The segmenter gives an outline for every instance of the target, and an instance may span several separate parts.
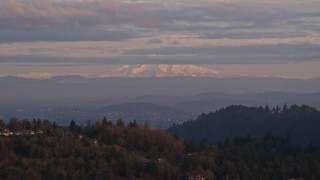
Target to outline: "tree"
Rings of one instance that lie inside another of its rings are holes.
[[[78,126],[76,124],[74,120],[73,119],[70,123],[69,128],[71,131],[71,132],[75,133],[75,132],[79,133],[81,128]]]
[[[287,112],[288,111],[288,107],[287,104],[284,104],[282,110],[284,111],[282,112]]]
[[[11,118],[9,121],[8,126],[8,128],[12,130],[13,131],[19,131],[23,129],[22,123],[18,121],[19,120],[15,118]]]
[[[102,125],[108,126],[112,126],[112,122],[107,120],[105,116],[102,122],[104,124]]]
[[[136,120],[132,121],[134,122],[130,121],[128,127],[131,128],[137,127],[137,123]]]
[[[118,125],[116,126],[122,126],[120,127],[124,126],[124,123],[122,119],[118,119],[116,124]]]
[[[275,109],[276,113],[279,113],[281,110],[279,106],[277,105]]]
[[[264,109],[265,113],[269,113],[270,112],[270,108],[268,104],[266,104]]]
[[[5,124],[3,120],[0,120],[0,130],[3,130],[5,128]]]

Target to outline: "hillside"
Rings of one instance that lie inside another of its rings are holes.
[[[142,180],[175,179],[188,180],[195,177],[205,178],[206,180],[217,179],[320,179],[320,145],[312,145],[304,147],[294,145],[286,138],[281,138],[267,135],[260,139],[244,138],[237,138],[230,140],[219,146],[204,141],[196,146],[172,136],[162,130],[150,128],[146,125],[140,125],[135,122],[130,122],[128,126],[124,125],[122,121],[118,121],[114,124],[107,120],[100,120],[91,125],[79,126],[72,120],[68,127],[60,127],[47,120],[20,121],[12,118],[7,124],[0,120],[0,179],[111,179],[124,180],[133,179]]]
[[[278,108],[269,109],[269,107],[250,107],[238,105],[234,105],[206,114],[202,114],[195,120],[186,122],[168,129],[170,133],[178,136],[188,141],[192,141],[199,142],[205,139],[211,142],[224,142],[226,139],[240,136],[244,137],[249,136],[255,138],[262,138],[267,132],[279,137],[289,137],[293,142],[301,144],[316,143],[320,143],[320,130],[320,112],[314,108],[304,105],[300,106],[294,105],[290,107],[284,106],[282,109]]]

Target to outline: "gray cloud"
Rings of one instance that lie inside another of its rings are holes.
[[[93,27],[98,25],[115,24],[123,24],[130,23],[143,26],[151,27],[157,23],[156,17],[151,14],[156,12],[159,6],[151,5],[146,6],[132,3],[125,3],[119,0],[107,0],[97,1],[93,0],[89,1],[61,0],[2,0],[0,8],[0,29],[4,30],[21,29],[31,29],[71,27]]]
[[[149,55],[161,57],[164,59],[172,59],[173,62],[176,59],[182,59],[178,61],[183,61],[183,59],[188,59],[196,63],[209,63],[207,64],[216,63],[238,64],[249,63],[275,63],[307,61],[320,61],[320,53],[318,50],[320,47],[320,45],[316,44],[296,44],[292,45],[288,44],[279,44],[277,45],[266,45],[232,46],[212,46],[190,47],[169,47],[149,49],[142,49],[127,51],[126,54],[128,55],[143,56],[147,56]]]
[[[170,24],[164,27],[166,31],[185,32],[191,32],[205,38],[216,39],[222,38],[241,39],[266,38],[284,38],[301,36],[306,35],[310,32],[320,32],[320,22],[311,19],[320,18],[320,13],[314,12],[302,12],[292,9],[288,10],[283,8],[263,7],[251,5],[252,6],[236,4],[231,5],[216,5],[204,7],[191,7],[187,9],[182,9],[168,13],[163,13],[165,17],[162,18],[169,20],[175,19],[167,24]]]
[[[289,45],[285,44],[280,44],[278,45],[266,45],[244,46],[234,46],[216,47],[212,46],[192,47],[176,47],[178,46],[150,49],[143,49],[127,51],[125,55],[111,58],[89,58],[67,57],[54,57],[32,56],[0,56],[0,62],[21,63],[56,63],[61,64],[68,63],[72,63],[80,65],[97,64],[126,64],[165,63],[174,64],[172,63],[183,64],[248,64],[252,63],[259,64],[270,64],[285,63],[309,61],[320,61],[320,45],[310,44]]]
[[[49,41],[121,41],[133,38],[141,37],[141,35],[137,32],[118,30],[110,30],[88,29],[82,29],[82,30],[71,28],[69,29],[63,29],[65,30],[57,29],[52,29],[30,30],[26,30],[4,31],[0,31],[0,43],[23,42]]]
[[[58,0],[2,0],[0,3],[0,42],[14,42],[37,41],[67,41],[90,40],[94,41],[99,40],[123,40],[137,36],[140,32],[135,28],[128,29],[126,26],[133,26],[146,28],[157,27],[159,22],[156,17],[150,15],[155,12],[158,6],[151,6],[145,7],[138,4],[126,3],[115,0],[92,1]]]
[[[203,38],[225,38],[244,39],[278,37],[280,38],[300,36],[310,32],[320,32],[320,22],[315,20],[320,18],[320,13],[313,7],[320,4],[316,2],[300,3],[301,4],[268,3],[264,4],[258,1],[251,1],[248,4],[243,1],[230,3],[212,2],[194,4],[188,2],[182,3],[178,6],[173,5],[169,7],[160,1],[156,3],[128,3],[118,0],[85,1],[65,0],[2,0],[0,6],[0,38],[5,42],[34,41],[31,39],[46,41],[66,39],[66,41],[83,40],[122,40],[136,36],[136,34],[142,33],[142,29],[153,29],[157,32],[190,32],[198,35]],[[136,27],[127,32],[123,25],[130,25]],[[111,31],[105,32],[105,27],[114,27]],[[273,33],[274,29],[278,30]],[[33,38],[26,38],[28,36]]]
[[[307,33],[299,32],[242,32],[238,30],[239,31],[222,31],[206,32],[199,36],[200,38],[209,39],[220,39],[224,38],[237,39],[250,39],[269,38],[282,38],[297,37],[301,37],[307,35]]]
[[[160,39],[156,38],[152,39],[151,39],[147,42],[150,44],[161,44],[164,42]]]

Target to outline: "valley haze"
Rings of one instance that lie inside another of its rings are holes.
[[[194,65],[125,65],[119,68],[111,70],[102,77],[96,78],[88,78],[81,76],[59,76],[46,79],[33,79],[14,77],[0,77],[0,104],[1,108],[0,118],[7,120],[12,117],[23,118],[41,118],[54,120],[61,124],[67,124],[72,119],[85,124],[88,120],[93,121],[106,117],[112,120],[123,119],[127,121],[136,120],[150,124],[157,127],[165,128],[175,123],[180,123],[195,118],[200,114],[215,110],[233,104],[240,104],[252,106],[267,105],[273,106],[287,104],[307,104],[320,108],[320,79],[311,79],[307,80],[290,78],[284,78],[233,76]]]

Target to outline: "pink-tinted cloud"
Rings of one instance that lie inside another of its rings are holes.
[[[70,33],[74,33],[76,37],[67,40],[108,40],[113,31],[117,31],[124,32],[125,36],[120,40],[136,36],[127,35],[133,32],[136,34],[148,32],[187,33],[196,34],[203,38],[229,38],[233,39],[254,38],[275,37],[288,37],[303,36],[311,32],[319,32],[320,24],[313,19],[320,18],[320,13],[316,11],[309,4],[305,5],[287,4],[295,7],[289,7],[282,4],[288,1],[282,0],[280,4],[263,1],[267,4],[262,4],[257,0],[252,0],[248,3],[237,0],[226,3],[219,0],[211,0],[213,1],[202,0],[197,3],[192,2],[188,0],[182,1],[172,1],[162,0],[145,2],[130,0],[132,1],[112,0],[2,0],[0,3],[0,41],[7,42],[25,41],[52,40],[60,40],[66,36],[70,37]],[[40,36],[34,36],[35,32]],[[18,35],[24,34],[24,38]],[[91,34],[99,34],[98,37]],[[320,4],[314,2],[315,6]],[[9,39],[5,37],[14,37]]]
[[[39,79],[47,79],[53,76],[54,76],[54,74],[46,72],[29,72],[31,73],[26,73],[18,74],[15,76],[24,78]]]
[[[155,5],[149,5],[129,3],[125,3],[119,0],[106,0],[102,1],[88,0],[79,1],[75,0],[2,0],[0,3],[0,30],[9,29],[26,29],[49,28],[58,28],[73,27],[92,26],[122,23],[131,23],[146,26],[156,26],[160,21],[155,17],[150,15],[150,13],[154,13],[160,7]]]

